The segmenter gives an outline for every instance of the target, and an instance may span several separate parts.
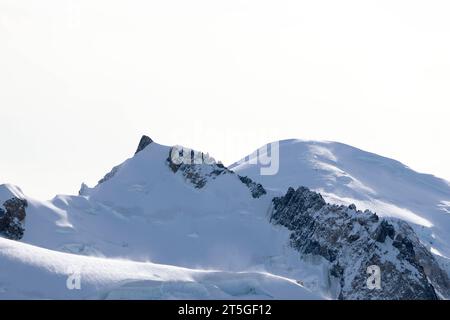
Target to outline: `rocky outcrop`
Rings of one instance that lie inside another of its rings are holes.
[[[441,269],[431,253],[422,245],[412,229],[406,222],[393,219],[382,219],[370,211],[358,211],[354,205],[350,207],[327,204],[321,195],[304,187],[296,189],[290,188],[284,197],[274,198],[270,218],[273,223],[285,226],[291,231],[290,244],[303,255],[319,256],[326,260],[329,266],[329,280],[337,286],[336,299],[434,299],[450,296],[450,282],[446,273]],[[380,270],[380,287],[368,286],[369,270],[374,266]]]
[[[260,184],[253,181],[253,180],[246,176],[238,176],[241,182],[245,184],[249,189],[251,193],[253,198],[259,198],[262,196],[267,194],[267,193],[264,187]]]
[[[92,189],[88,187],[90,186],[86,185],[88,184],[82,183],[80,189],[78,193],[79,196],[88,196],[90,193]]]
[[[152,143],[153,143],[153,140],[149,137],[145,135],[143,135],[140,141],[137,149],[135,153],[136,154],[140,152],[146,148],[146,147]]]
[[[174,146],[176,147],[171,148],[167,159],[167,163],[170,169],[175,173],[180,172],[186,180],[193,184],[195,188],[200,189],[206,185],[209,179],[214,179],[223,174],[234,173],[220,163],[216,163],[214,159],[207,154],[182,147]]]
[[[115,167],[100,180],[99,179],[98,184],[100,184],[104,183],[109,180],[113,178],[119,170],[121,166],[122,165],[119,165]]]
[[[7,238],[14,240],[18,240],[22,239],[25,230],[24,229],[23,224],[26,217],[26,209],[28,205],[27,201],[25,200],[14,197],[14,198],[8,200],[3,203],[3,208],[0,208],[0,234]]]
[[[237,175],[231,170],[226,167],[222,164],[217,162],[207,154],[189,149],[176,146],[176,147],[171,148],[167,161],[169,168],[175,173],[181,172],[181,173],[186,180],[193,184],[195,188],[201,189],[211,180],[213,180],[222,175],[229,174],[237,176],[241,182],[247,186],[253,198],[259,198],[267,193],[263,186],[255,182],[250,178]]]
[[[135,153],[135,155],[143,150],[149,145],[154,142],[153,141],[149,136],[143,135],[140,141],[137,149]],[[111,171],[105,175],[102,179],[98,181],[98,184],[102,184],[111,179],[114,177],[121,167],[121,164],[117,166],[113,167]]]

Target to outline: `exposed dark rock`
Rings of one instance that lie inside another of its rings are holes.
[[[27,201],[22,199],[17,198],[13,198],[4,202],[3,205],[4,209],[0,208],[0,234],[12,240],[20,240],[23,236],[25,230],[23,226],[23,223],[26,217],[26,208],[28,205]]]
[[[314,224],[314,219],[309,215],[298,215],[298,212],[307,212],[309,211],[314,212],[319,210],[327,204],[320,194],[312,192],[308,189],[304,187],[300,187],[296,192],[293,188],[289,188],[285,196],[283,197],[273,199],[274,210],[271,217],[276,223],[281,224],[287,227],[291,230],[298,228],[301,224],[308,223]]]
[[[135,153],[136,154],[140,152],[153,142],[153,140],[149,137],[145,135],[141,137],[137,150]],[[98,181],[98,184],[102,184],[111,179],[116,175],[119,170],[121,166],[122,165],[118,165],[118,166],[113,167],[111,171],[105,175],[102,179]]]
[[[166,160],[169,167],[174,173],[181,172],[185,179],[193,184],[195,188],[201,189],[206,185],[209,179],[215,179],[219,176],[228,173],[235,174],[220,163],[216,163],[214,159],[207,154],[186,148],[178,147],[172,147]]]
[[[13,198],[4,202],[3,206],[6,210],[6,214],[16,218],[22,221],[24,220],[26,216],[26,212],[25,210],[28,205],[28,204],[27,200],[25,200],[17,198]]]
[[[303,255],[321,256],[329,265],[330,279],[335,279],[339,289],[337,297],[341,299],[438,299],[437,292],[444,297],[450,297],[450,282],[447,275],[440,267],[432,255],[421,243],[410,226],[404,221],[392,219],[381,219],[375,214],[367,210],[363,212],[356,209],[354,205],[350,207],[327,204],[320,194],[311,191],[303,186],[295,190],[291,187],[285,196],[273,199],[273,208],[271,214],[271,222],[285,226],[291,231],[291,245]],[[377,265],[381,271],[381,288],[377,289],[369,288],[367,284],[367,267]]]
[[[79,193],[78,191],[79,196],[88,196],[90,192],[91,188],[88,187],[90,186],[86,185],[88,184],[82,183],[80,188]]]
[[[149,145],[154,142],[153,141],[149,136],[143,135],[140,141],[136,152],[134,153],[136,154],[143,150]]]
[[[251,192],[253,198],[259,198],[267,193],[263,186],[260,184],[253,181],[253,180],[246,176],[238,176],[241,182],[245,184],[248,187]]]
[[[222,175],[227,174],[235,175],[235,173],[226,167],[221,163],[217,162],[207,154],[189,149],[177,146],[172,148],[166,161],[170,169],[175,173],[181,172],[181,173],[186,180],[193,184],[195,188],[201,189],[207,184],[209,180],[213,180]],[[241,180],[240,181],[248,187],[253,198],[259,198],[267,193],[263,186],[255,182],[249,178],[236,175]]]
[[[114,177],[119,170],[121,166],[122,165],[119,165],[115,167],[100,180],[99,179],[98,184],[101,184],[109,180]]]
[[[386,221],[382,221],[379,225],[375,232],[375,240],[382,243],[385,242],[386,237],[390,236],[389,237],[393,240],[395,235],[395,228],[390,224]]]

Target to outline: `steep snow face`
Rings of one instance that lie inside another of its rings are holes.
[[[289,232],[269,223],[266,214],[271,198],[264,194],[262,186],[216,165],[202,165],[172,169],[168,160],[171,148],[150,142],[131,158],[117,166],[94,188],[82,187],[80,196],[57,196],[52,201],[41,202],[28,197],[26,232],[21,244],[0,239],[0,268],[11,271],[0,276],[0,298],[142,298],[146,299],[195,298],[218,299],[244,298],[260,299],[271,298],[294,299],[322,298],[326,295],[322,269],[304,264],[298,258],[298,253],[288,245]],[[69,270],[81,268],[83,291],[70,291],[64,286]],[[190,179],[191,168],[207,179],[206,183],[200,186]],[[16,192],[17,188],[8,185],[7,199]],[[219,174],[209,175],[218,168],[222,170]]]
[[[252,191],[234,173],[226,171],[217,175],[210,175],[211,171],[210,165],[199,165],[194,171],[207,179],[207,183],[199,187],[184,170],[173,170],[167,162],[172,148],[152,143],[117,168],[112,176],[89,191],[85,199],[74,198],[56,199],[52,202],[57,207],[70,213],[72,225],[80,225],[74,218],[73,208],[78,206],[81,210],[77,214],[80,220],[84,212],[90,212],[82,219],[91,219],[91,224],[83,223],[83,229],[90,229],[89,233],[93,235],[103,234],[99,239],[108,239],[110,243],[117,243],[114,248],[106,249],[98,248],[98,241],[93,241],[100,252],[113,252],[117,255],[146,258],[156,262],[174,264],[190,267],[198,266],[236,270],[262,263],[267,257],[280,254],[281,244],[286,241],[286,235],[267,223],[265,215],[270,199],[262,197],[256,200],[252,195]]]
[[[93,189],[83,185],[82,196],[57,196],[52,201],[42,202],[28,198],[26,230],[23,242],[45,248],[80,255],[110,258],[121,258],[193,268],[224,270],[231,272],[258,270],[301,281],[321,294],[325,286],[322,269],[306,265],[298,259],[298,253],[288,245],[289,231],[269,223],[267,213],[272,197],[264,192],[264,188],[247,178],[241,177],[219,166],[198,165],[195,172],[206,175],[207,183],[200,187],[188,179],[183,168],[174,171],[167,162],[171,148],[152,142],[133,157],[118,166]],[[210,176],[211,169],[224,171],[217,175]]]
[[[443,256],[450,257],[450,217],[448,204],[450,200],[450,183],[430,175],[418,173],[397,161],[366,152],[341,143],[292,140],[280,141],[278,152],[280,156],[279,170],[277,174],[264,176],[260,175],[261,166],[255,161],[248,161],[242,160],[229,168],[241,175],[246,175],[259,182],[267,189],[279,194],[284,194],[289,187],[305,186],[319,192],[331,203],[341,203],[347,205],[353,203],[363,210],[369,209],[381,216],[395,217],[411,223],[421,240],[429,248],[439,252]],[[271,148],[261,148],[263,155]]]
[[[114,206],[125,216],[157,215],[159,211],[169,208],[173,211],[204,211],[202,212],[232,211],[233,207],[245,205],[254,205],[247,187],[239,181],[237,176],[233,174],[225,174],[213,178],[201,191],[196,184],[189,180],[180,172],[173,172],[167,163],[172,148],[153,143],[132,158],[121,164],[112,176],[90,191],[90,199]],[[144,213],[143,209],[150,210],[151,212]],[[202,170],[207,174],[212,170]],[[199,167],[210,167],[206,164]]]

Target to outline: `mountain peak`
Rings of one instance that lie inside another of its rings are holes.
[[[140,141],[136,152],[134,153],[136,154],[143,150],[154,141],[149,137],[145,135],[143,135]]]

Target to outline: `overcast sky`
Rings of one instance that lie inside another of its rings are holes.
[[[158,142],[169,145],[180,144],[206,151],[227,163],[234,162],[266,142],[286,138],[329,140],[342,142],[401,161],[414,169],[450,180],[450,1],[440,1],[389,1],[209,0],[120,1],[104,0],[56,0],[50,1],[0,0],[0,183],[8,182],[18,185],[29,195],[47,199],[58,193],[76,193],[82,181],[92,186],[113,166],[132,156],[142,134],[148,134]]]

